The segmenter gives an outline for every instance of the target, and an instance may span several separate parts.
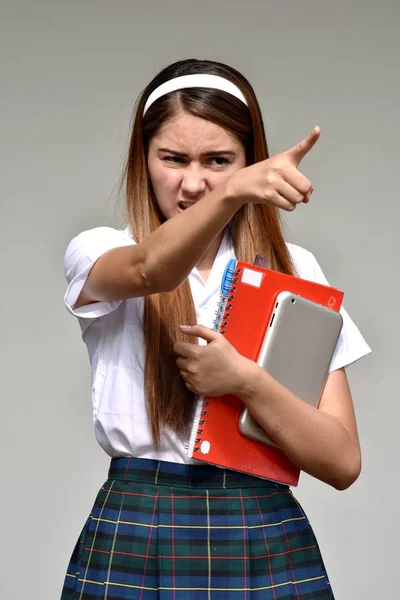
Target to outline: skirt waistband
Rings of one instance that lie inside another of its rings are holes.
[[[108,480],[128,480],[151,484],[198,489],[216,489],[256,487],[279,489],[288,489],[288,486],[242,473],[205,464],[183,464],[132,457],[118,457],[112,459],[108,474]]]

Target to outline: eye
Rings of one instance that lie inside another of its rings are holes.
[[[210,162],[212,165],[213,166],[222,167],[227,165],[228,163],[229,165],[229,161],[227,158],[220,156],[210,157]]]
[[[164,156],[162,159],[163,161],[174,164],[179,164],[184,162],[185,160],[184,158],[177,156]]]

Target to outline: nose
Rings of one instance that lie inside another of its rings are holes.
[[[193,198],[203,194],[206,190],[206,181],[205,174],[201,166],[197,166],[193,164],[187,166],[184,170],[182,178],[181,186],[182,196],[189,198]]]

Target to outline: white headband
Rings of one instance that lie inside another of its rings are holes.
[[[241,90],[234,84],[230,81],[220,76],[203,74],[193,74],[174,78],[162,84],[151,93],[146,102],[143,112],[143,116],[154,102],[161,97],[173,91],[186,88],[208,88],[217,89],[229,93],[239,99],[247,106],[247,102]]]

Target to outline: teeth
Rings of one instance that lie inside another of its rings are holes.
[[[184,202],[180,202],[179,205],[182,209],[185,209],[187,208],[192,204]]]

